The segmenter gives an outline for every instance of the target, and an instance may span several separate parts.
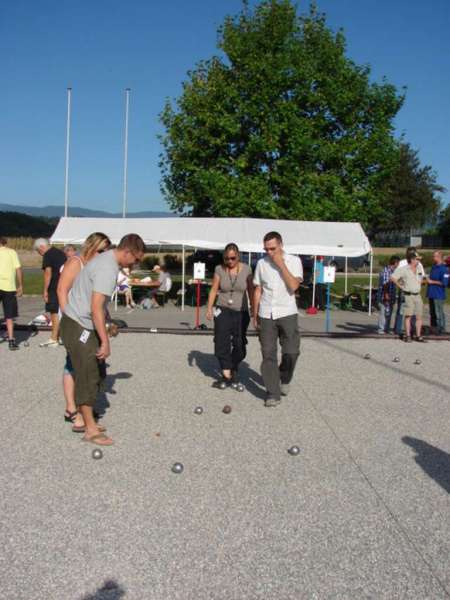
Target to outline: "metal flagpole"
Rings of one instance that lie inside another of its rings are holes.
[[[69,165],[69,159],[70,137],[70,132],[71,110],[71,96],[72,88],[67,88],[67,114],[66,137],[66,149],[65,172],[65,184],[64,207],[64,216],[67,217],[68,215],[68,187]]]
[[[125,129],[124,152],[124,162],[123,185],[123,204],[122,217],[125,218],[127,210],[127,180],[128,158],[128,131],[129,109],[129,98],[130,88],[126,88],[125,91],[126,98],[125,121]]]

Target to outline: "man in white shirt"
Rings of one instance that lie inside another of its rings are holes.
[[[394,332],[401,338],[403,334],[404,316],[402,311],[402,307],[404,300],[404,296],[400,289],[398,293],[397,304],[397,310],[395,319]],[[417,251],[416,247],[408,247],[406,251],[405,258],[399,261],[398,267],[404,267],[408,266],[408,261],[406,257],[409,254],[415,254],[417,261],[417,272],[421,279],[425,279],[425,271],[423,266],[420,261],[421,257]],[[413,315],[411,323],[414,329],[415,326],[415,317]]]
[[[298,311],[295,297],[295,293],[303,279],[303,267],[299,257],[286,254],[283,249],[282,236],[277,232],[270,232],[264,236],[264,248],[267,255],[258,261],[254,276],[253,316],[255,328],[259,329],[261,348],[263,358],[261,372],[267,392],[265,407],[275,407],[281,402],[281,395],[287,396],[289,390],[289,386],[300,351],[300,335],[298,325]],[[279,366],[277,355],[277,343],[279,339],[281,347],[282,358]]]

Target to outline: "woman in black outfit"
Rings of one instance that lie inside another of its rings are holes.
[[[206,316],[209,321],[214,317],[214,331],[215,355],[219,361],[222,373],[222,377],[214,385],[220,389],[225,389],[229,385],[242,392],[244,387],[238,378],[238,367],[246,355],[246,333],[250,321],[249,310],[249,302],[253,297],[253,288],[251,267],[241,262],[238,246],[233,243],[228,243],[224,250],[223,257],[223,264],[216,267],[213,280],[213,284],[209,296]],[[217,298],[216,307],[213,306]]]

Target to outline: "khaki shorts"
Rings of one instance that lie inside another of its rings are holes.
[[[423,313],[423,302],[420,294],[414,295],[409,295],[405,294],[404,297],[403,313],[405,317],[409,317],[414,315],[417,317],[421,317]]]

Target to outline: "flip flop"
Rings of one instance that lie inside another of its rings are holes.
[[[71,412],[67,410],[64,414],[64,418],[65,422],[73,422],[77,414],[77,411]]]
[[[107,437],[104,433],[98,433],[88,438],[84,437],[82,439],[83,442],[91,443],[95,445],[104,446],[109,446],[113,444],[113,440],[112,439]]]
[[[85,433],[86,429],[85,426],[75,426],[75,424],[72,428],[72,432],[77,433]],[[106,431],[106,427],[99,425],[98,426],[98,430],[102,433]]]

